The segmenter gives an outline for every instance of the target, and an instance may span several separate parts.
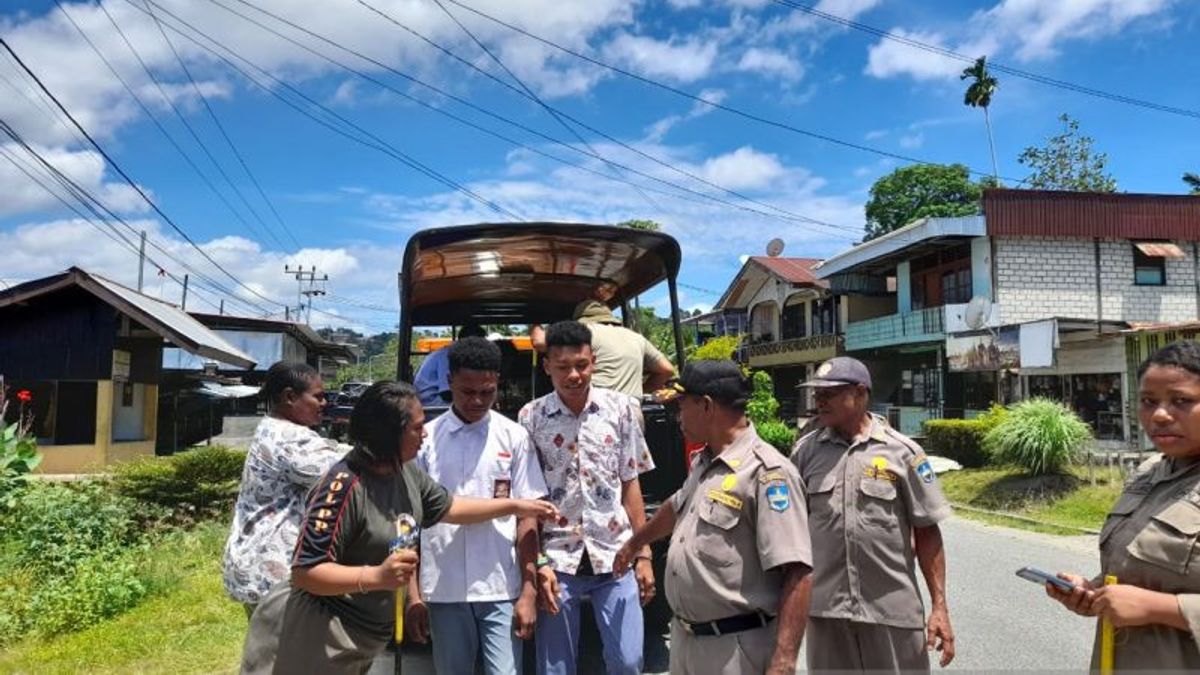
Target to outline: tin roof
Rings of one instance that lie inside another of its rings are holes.
[[[987,234],[995,236],[1033,236],[1095,238],[1193,240],[1200,239],[1200,197],[1181,195],[1076,192],[1037,190],[989,189],[984,191],[983,208],[986,218]]]

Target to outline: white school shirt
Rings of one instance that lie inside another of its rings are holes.
[[[524,427],[493,411],[476,423],[466,424],[452,409],[432,422],[417,459],[423,469],[454,496],[490,498],[507,489],[511,497],[519,499],[543,498],[547,493],[540,464]],[[422,531],[420,577],[421,595],[426,602],[489,602],[513,600],[520,595],[521,575],[515,549],[516,517],[511,516],[470,525],[438,524]]]

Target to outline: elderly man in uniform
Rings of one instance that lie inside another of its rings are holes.
[[[929,671],[928,649],[940,650],[942,667],[950,663],[955,652],[945,593],[945,555],[938,523],[952,513],[925,455],[917,443],[885,425],[867,411],[872,379],[861,361],[848,357],[837,357],[822,364],[804,387],[813,387],[822,429],[799,439],[792,458],[806,486],[814,559],[814,574],[807,660],[810,671]],[[927,625],[913,563],[919,563],[933,602]]]
[[[744,412],[753,387],[738,365],[730,361],[695,361],[687,365],[679,382],[674,383],[681,427],[689,442],[706,443],[705,451],[698,453],[687,481],[619,551],[613,569],[623,573],[641,548],[658,539],[672,536],[667,559],[666,596],[676,617],[671,630],[670,672],[674,674],[743,673],[793,674],[806,623],[811,585],[812,560],[803,488],[796,470],[776,449],[759,438]]]

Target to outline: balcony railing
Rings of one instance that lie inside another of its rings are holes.
[[[843,344],[843,336],[839,334],[827,334],[788,339],[779,341],[772,341],[741,345],[735,353],[735,357],[739,362],[748,363],[752,358],[776,355],[792,355],[801,356],[807,353],[813,353],[813,360],[818,360],[834,356]]]
[[[908,314],[895,314],[863,321],[852,322],[847,325],[845,342],[847,350],[855,350],[899,344],[940,340],[944,338],[944,307],[939,306],[915,311]]]

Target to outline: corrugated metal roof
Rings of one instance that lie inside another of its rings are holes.
[[[983,204],[988,234],[996,236],[1036,236],[1092,238],[1200,240],[1200,197],[1182,195],[1102,193],[1001,189],[984,190]]]
[[[241,368],[252,368],[255,361],[182,310],[173,305],[143,294],[105,278],[91,274],[74,266],[64,274],[15,287],[10,293],[0,294],[0,306],[22,302],[68,287],[77,285],[121,311],[174,345],[188,352]]]
[[[821,287],[826,287],[825,283],[817,279],[814,274],[814,268],[821,263],[821,259],[803,258],[791,258],[760,256],[752,256],[750,260],[766,268],[773,273],[787,281],[794,284],[809,284]]]

